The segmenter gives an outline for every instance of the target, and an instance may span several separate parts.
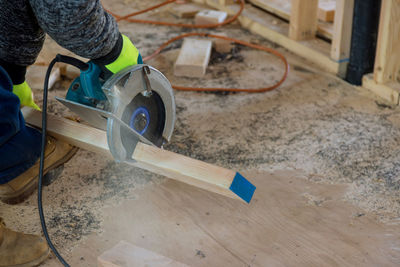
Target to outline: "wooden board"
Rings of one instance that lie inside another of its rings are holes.
[[[374,70],[374,78],[376,82],[381,84],[389,82],[396,82],[400,83],[400,0],[384,0],[382,4],[381,12],[376,56]]]
[[[232,198],[249,202],[254,194],[255,187],[251,185],[237,173],[231,170],[220,167],[171,152],[152,146],[138,142],[132,157],[134,161],[126,163],[173,179],[216,193]],[[48,114],[47,119],[47,133],[62,141],[69,143],[75,146],[111,157],[111,154],[108,147],[106,132],[86,125],[56,116]],[[41,112],[24,106],[22,110],[26,122],[34,127],[41,128]]]
[[[382,84],[375,81],[373,73],[371,73],[363,76],[362,83],[362,87],[374,93],[380,97],[393,104],[398,105],[399,105],[400,101],[400,83],[396,82],[389,82]]]
[[[100,235],[94,233],[85,243],[73,252],[78,262],[80,255],[98,255],[97,248],[109,242],[118,242],[122,238],[136,245],[192,266],[227,266],[232,267],[259,266],[395,266],[400,260],[399,244],[400,226],[393,221],[393,225],[378,223],[373,216],[343,201],[348,187],[344,185],[315,184],[307,181],[297,172],[284,171],[271,174],[266,172],[247,172],[260,185],[253,202],[250,206],[173,181],[169,181],[161,185],[146,187],[138,196],[136,200],[129,200],[115,206],[103,209],[104,219],[103,223],[104,235],[108,241]]]
[[[208,40],[200,40],[189,38],[185,38],[177,60],[174,67],[174,75],[178,76],[195,77],[201,77],[205,75],[206,71],[209,61],[211,53],[212,45],[212,41]]]
[[[188,265],[183,264],[159,254],[152,251],[141,248],[131,244],[125,241],[120,241],[119,243],[109,250],[105,251],[103,254],[98,257],[98,263],[99,267],[162,267],[188,267]]]
[[[354,6],[354,0],[337,0],[336,7],[335,19],[334,30],[332,41],[331,54],[331,58],[338,61],[348,61],[350,56],[351,41],[352,33],[353,18]]]
[[[290,28],[289,29],[289,38],[299,41],[300,40],[306,40],[315,38],[317,27],[317,18],[318,4],[318,0],[292,0],[291,3]]]

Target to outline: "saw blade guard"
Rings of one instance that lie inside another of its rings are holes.
[[[160,147],[165,143],[169,141],[173,133],[176,117],[175,102],[172,88],[170,83],[164,75],[156,69],[146,64],[141,64],[129,67],[115,74],[104,83],[103,90],[109,102],[109,110],[112,115],[107,120],[107,138],[110,151],[117,162],[132,161],[132,155],[138,141],[153,145]]]

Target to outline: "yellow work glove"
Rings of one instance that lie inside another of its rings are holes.
[[[33,108],[37,110],[41,110],[40,109],[35,103],[33,98],[33,94],[31,89],[25,80],[22,84],[14,85],[13,86],[13,93],[18,96],[18,97],[20,101],[21,107],[26,106],[28,106]]]
[[[128,37],[122,34],[123,42],[122,50],[121,51],[117,59],[113,62],[105,66],[108,70],[115,74],[126,67],[138,64],[143,64],[143,62],[140,54],[138,50],[132,43]]]

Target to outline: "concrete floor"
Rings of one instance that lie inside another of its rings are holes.
[[[354,87],[332,75],[325,73],[310,63],[278,47],[287,57],[291,65],[291,71],[286,82],[275,91],[259,94],[225,94],[182,92],[176,91],[177,121],[173,137],[166,149],[221,166],[242,171],[255,170],[269,172],[289,170],[312,183],[321,184],[344,184],[347,188],[342,200],[361,209],[359,216],[372,216],[377,223],[384,225],[400,225],[400,117],[399,108],[388,104],[365,91]],[[50,234],[63,255],[70,257],[86,239],[98,235],[113,235],[104,231],[105,208],[121,206],[136,199],[141,192],[164,183],[166,179],[148,172],[113,162],[93,153],[80,150],[74,158],[66,164],[56,180],[44,189],[44,206]],[[172,66],[178,52],[177,45],[148,63],[162,71],[174,84],[198,86],[260,87],[276,81],[282,73],[282,64],[273,56],[237,46],[232,54],[225,55],[214,54],[206,76],[201,79],[178,78],[173,76]],[[154,51],[162,42],[182,32],[180,28],[175,28],[130,24],[123,22],[119,24],[121,32],[129,36],[145,56]],[[33,233],[40,233],[35,194],[22,204],[11,206],[0,204],[0,214],[13,229]],[[211,32],[215,33],[224,32],[233,37],[274,47],[271,43],[240,28],[237,23]],[[64,96],[70,80],[65,80],[56,85],[50,96],[49,112],[62,116],[73,115],[53,99],[55,95]],[[104,0],[104,6],[124,14],[129,12],[124,3],[141,6],[147,3],[138,1]],[[151,14],[156,18],[175,19],[163,12]],[[55,52],[57,46],[48,39],[45,49]],[[81,265],[94,266],[95,262],[89,262],[82,258]],[[36,99],[41,100],[41,91],[35,90]],[[51,266],[56,265],[53,258],[45,264]]]

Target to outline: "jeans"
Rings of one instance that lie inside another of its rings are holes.
[[[0,184],[4,184],[17,177],[36,163],[40,155],[41,147],[41,133],[37,130],[26,126],[24,119],[20,110],[20,103],[18,97],[12,93],[12,83],[9,76],[5,70],[0,65]]]

